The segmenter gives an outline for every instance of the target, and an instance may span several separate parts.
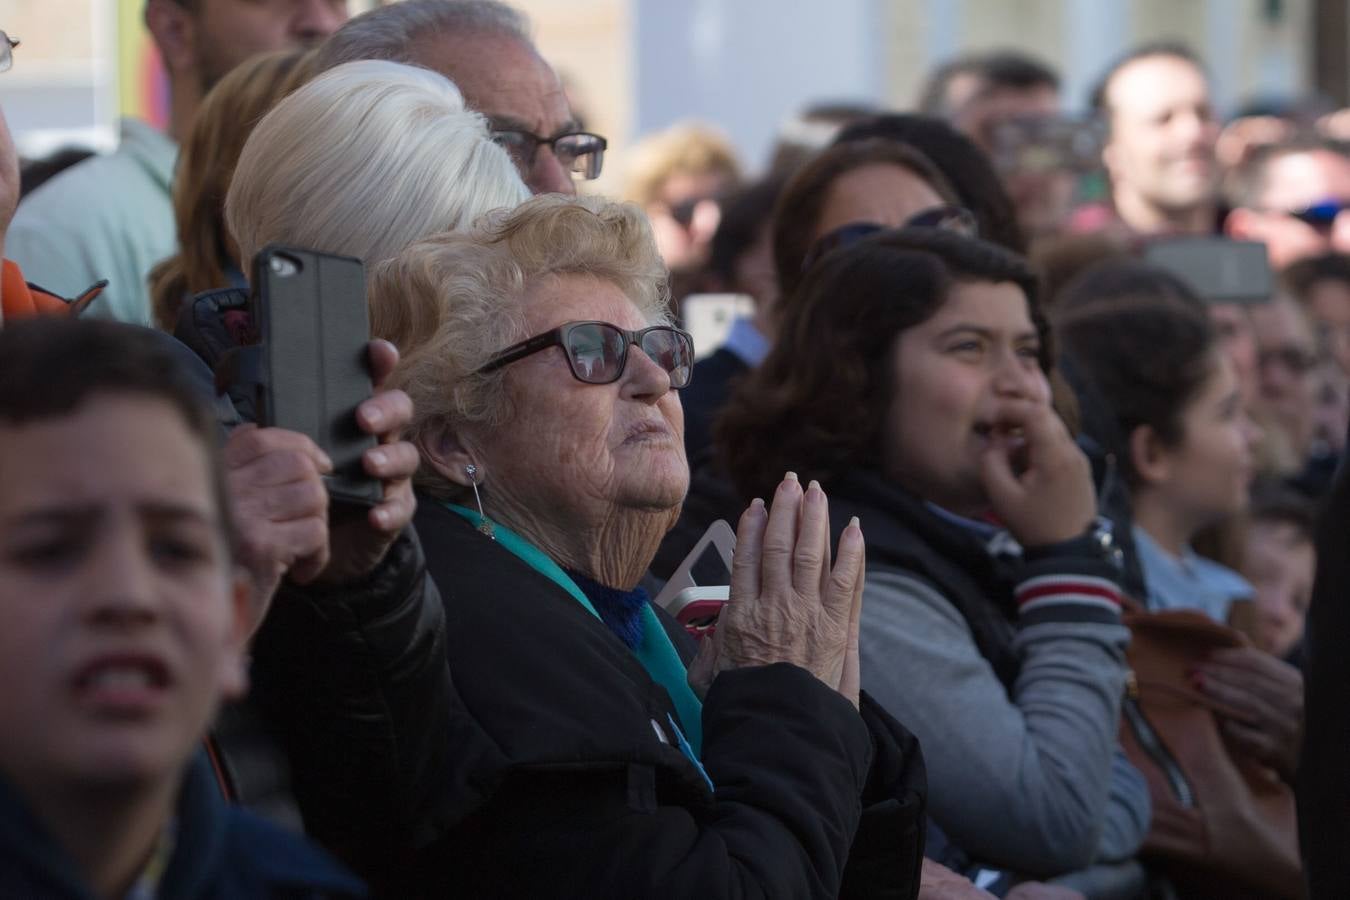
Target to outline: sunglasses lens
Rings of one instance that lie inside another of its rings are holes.
[[[642,339],[642,350],[669,375],[672,388],[678,389],[687,386],[692,375],[693,355],[692,340],[687,335],[669,327],[661,327],[647,332]]]
[[[1313,205],[1301,210],[1296,211],[1292,215],[1296,218],[1315,228],[1324,229],[1331,228],[1343,207],[1339,202],[1328,202]]]
[[[618,379],[622,371],[626,349],[623,335],[611,326],[595,323],[585,323],[573,327],[567,334],[566,347],[571,367],[578,379],[586,383],[607,384]]]

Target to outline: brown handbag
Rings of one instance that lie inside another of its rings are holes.
[[[1122,712],[1121,739],[1128,757],[1147,779],[1154,810],[1141,856],[1160,867],[1185,898],[1272,898],[1296,900],[1304,896],[1294,794],[1274,771],[1232,750],[1224,740],[1216,714],[1231,713],[1192,687],[1189,673],[1215,649],[1244,646],[1249,642],[1239,631],[1217,623],[1202,613],[1187,611],[1127,612],[1124,618],[1133,635],[1127,658],[1133,671]]]

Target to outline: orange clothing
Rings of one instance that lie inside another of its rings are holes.
[[[43,315],[77,315],[102,289],[106,282],[99,282],[72,302],[26,283],[17,264],[9,260],[3,260],[3,269],[0,273],[0,306],[4,315],[0,321],[11,321]]]

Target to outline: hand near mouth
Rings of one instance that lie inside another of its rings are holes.
[[[1089,461],[1073,440],[1063,422],[1047,403],[1025,400],[1007,402],[981,459],[981,478],[993,510],[1023,547],[1043,546],[1077,538],[1089,527],[1097,512]]]

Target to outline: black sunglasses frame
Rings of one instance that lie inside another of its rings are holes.
[[[598,177],[603,167],[604,155],[607,148],[607,140],[600,135],[583,131],[575,131],[558,134],[551,138],[545,138],[525,130],[508,128],[493,128],[490,133],[494,141],[512,156],[524,170],[529,170],[534,166],[540,146],[548,146],[557,157],[557,143],[570,138],[581,137],[592,139],[597,143],[596,149],[577,155],[573,158],[573,163],[586,157],[590,157],[584,171],[578,172],[568,165],[569,172],[579,175],[585,180],[592,180]],[[512,135],[526,139],[528,148],[518,159],[506,145],[496,140],[499,135]]]
[[[665,370],[670,378],[671,388],[677,390],[688,386],[691,380],[694,357],[693,339],[689,333],[672,325],[656,325],[638,330],[628,330],[600,320],[582,320],[568,323],[505,348],[477,370],[479,374],[486,374],[554,346],[561,347],[573,377],[583,383],[600,385],[614,383],[622,377],[626,369],[630,346],[636,346],[646,354],[642,341],[651,332],[672,332],[684,344],[687,354],[686,377],[678,384],[676,370]],[[613,377],[601,380],[585,377],[578,370],[567,342],[573,330],[586,326],[598,326],[620,334],[623,338],[622,353]]]
[[[978,222],[973,213],[964,207],[947,204],[928,208],[915,213],[898,228],[930,228],[947,231],[969,237],[978,237]],[[807,272],[822,258],[835,249],[850,246],[876,233],[896,229],[869,222],[854,222],[839,227],[824,235],[811,246],[803,260],[802,272]]]

